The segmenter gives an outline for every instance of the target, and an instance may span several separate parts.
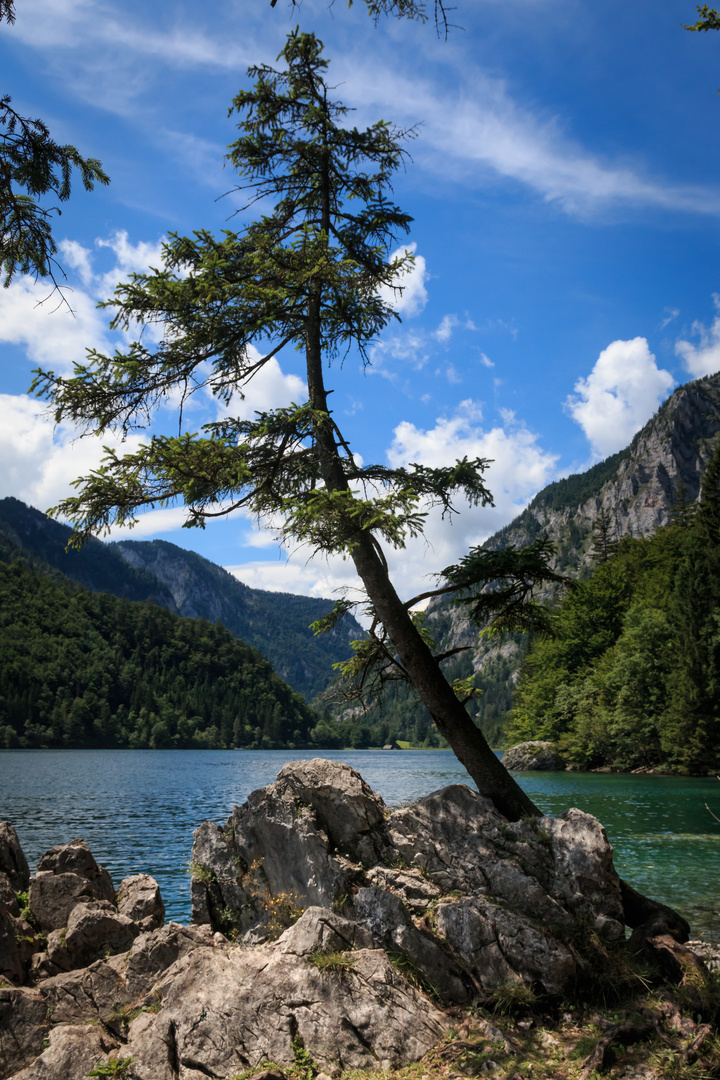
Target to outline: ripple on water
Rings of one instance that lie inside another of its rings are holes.
[[[150,872],[160,883],[170,919],[189,920],[189,882],[187,871],[194,829],[206,818],[223,824],[233,805],[242,803],[252,791],[273,781],[280,768],[289,761],[315,755],[296,752],[166,751],[0,751],[0,819],[13,822],[32,867],[48,848],[80,836],[87,840],[96,858],[109,869],[116,883],[129,873]],[[614,846],[617,869],[635,887],[683,911],[696,931],[720,931],[716,882],[720,879],[720,825],[711,818],[704,804],[720,803],[720,790],[716,779],[565,773],[515,774],[530,796],[545,813],[559,813],[574,805],[601,819]],[[345,761],[358,770],[392,807],[451,784],[470,780],[451,751],[351,751],[322,753],[325,757]]]

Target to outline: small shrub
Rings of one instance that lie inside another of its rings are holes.
[[[293,1057],[293,1071],[297,1080],[314,1080],[320,1070],[318,1065],[305,1048],[299,1034],[292,1039]]]
[[[104,1077],[110,1080],[125,1080],[128,1069],[134,1057],[122,1058],[109,1058],[106,1063],[98,1063],[88,1075],[91,1077]]]
[[[198,880],[207,885],[211,884],[215,879],[214,873],[207,867],[198,863],[190,862],[188,865],[188,873],[193,879]]]
[[[530,1010],[538,1004],[538,997],[534,991],[521,982],[508,982],[497,987],[492,995],[493,1009],[494,1014],[511,1016],[521,1014]]]
[[[33,924],[34,922],[34,917],[29,905],[29,891],[22,891],[15,894],[20,908],[20,918]]]

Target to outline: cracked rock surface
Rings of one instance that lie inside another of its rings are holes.
[[[236,1075],[267,1060],[290,1066],[299,1045],[330,1075],[340,1068],[392,1068],[420,1059],[441,1039],[449,1023],[442,1007],[490,1000],[497,989],[513,982],[552,996],[571,993],[580,966],[588,963],[577,942],[590,931],[600,952],[624,947],[622,900],[610,846],[600,823],[576,809],[557,817],[507,823],[488,801],[463,785],[453,785],[392,813],[354,770],[340,763],[318,759],[284,766],[274,784],[253,793],[243,806],[235,808],[223,829],[208,821],[197,829],[191,858],[193,925],[163,924],[164,910],[156,883],[144,874],[125,879],[115,896],[110,879],[81,840],[54,849],[42,858],[31,880],[10,831],[0,826],[0,873],[29,887],[28,933],[35,955],[7,952],[0,992],[0,1080],[84,1080],[93,1067],[132,1057],[127,1080],[188,1080]],[[0,895],[0,954],[23,920]]]

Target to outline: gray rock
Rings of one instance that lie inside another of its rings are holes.
[[[98,898],[92,883],[85,878],[73,873],[54,873],[50,871],[37,873],[30,881],[29,902],[34,918],[40,930],[45,934],[64,928],[67,924],[71,912],[76,905]]]
[[[442,894],[440,889],[421,875],[418,871],[401,871],[382,866],[375,866],[366,873],[366,879],[370,885],[375,885],[392,893],[396,896],[410,909],[419,914],[425,912],[432,903],[440,898]]]
[[[382,801],[368,797],[369,789],[354,770],[339,763],[316,761],[298,763],[298,779],[289,766],[282,770],[276,783],[252,793],[243,807],[235,808],[224,830],[208,821],[195,831],[191,863],[194,878],[191,893],[194,923],[210,923],[215,930],[243,933],[283,907],[299,909],[314,905],[329,907],[359,879],[359,868],[343,852],[363,853],[368,859],[379,842],[371,830],[381,827]],[[315,773],[319,780],[318,809],[311,803],[309,786]],[[344,815],[334,809],[342,801],[342,790],[348,790],[351,805]],[[331,796],[330,777],[334,772],[342,788]],[[339,819],[331,829],[329,818]]]
[[[425,989],[447,1003],[465,1003],[471,995],[465,983],[462,970],[430,933],[419,930],[413,923],[411,917],[398,897],[379,887],[359,888],[353,899],[352,910],[354,918],[371,932],[376,944],[382,946],[408,976],[423,984]]]
[[[117,892],[117,908],[120,913],[138,924],[142,931],[150,931],[162,926],[165,918],[165,909],[158,884],[155,879],[146,874],[137,874],[122,880]]]
[[[297,1039],[320,1065],[330,1071],[358,1067],[391,1068],[419,1059],[443,1035],[443,1015],[400,976],[381,950],[363,949],[351,952],[352,966],[339,972],[319,969],[309,955],[352,931],[341,917],[309,910],[278,942],[251,949],[198,949],[177,963],[155,988],[163,1004],[158,1015],[144,1014],[131,1024],[125,1053],[134,1055],[133,1069],[140,1080],[172,1080],[168,1060],[177,1061],[181,1077],[229,1076],[270,1060],[281,1066],[294,1062],[293,1041]]]
[[[104,1030],[96,1026],[87,1025],[80,1027],[56,1027],[49,1032],[49,1045],[31,1065],[15,1075],[13,1080],[86,1080],[94,1066],[107,1063],[110,1056],[116,1058],[121,1056],[118,1042],[112,1040]]]
[[[83,839],[76,839],[64,845],[56,846],[43,855],[37,865],[37,872],[50,872],[57,875],[68,873],[75,874],[92,884],[94,898],[114,901],[115,892],[109,872],[98,865],[91,853],[88,844]]]
[[[21,910],[16,891],[13,887],[11,880],[8,874],[0,871],[0,902],[10,914],[16,917],[20,915]]]
[[[30,1065],[43,1050],[43,1043],[49,1032],[49,1025],[45,1001],[37,991],[26,988],[9,988],[0,986],[0,1080],[13,1076],[20,1070]]]
[[[488,994],[507,983],[523,982],[530,986],[541,985],[546,992],[556,994],[563,991],[575,974],[575,963],[571,952],[526,917],[491,903],[479,896],[455,901],[441,901],[436,910],[437,930],[457,954],[461,955],[470,968],[475,979]]]
[[[39,988],[54,1023],[72,1024],[100,1020],[107,1021],[113,1014],[141,1007],[152,994],[153,984],[177,961],[199,947],[211,947],[212,943],[209,931],[205,928],[185,927],[175,923],[170,923],[156,931],[140,935],[127,953],[96,962],[87,968],[57,975],[44,981]]]
[[[0,822],[0,873],[7,876],[10,886],[15,893],[27,891],[29,885],[30,875],[28,864],[19,842],[15,828],[8,822]]]
[[[24,975],[24,959],[19,938],[22,933],[20,920],[13,916],[4,904],[0,903],[0,976],[14,983],[22,983]]]
[[[140,932],[139,926],[125,915],[120,914],[114,906],[105,900],[95,900],[75,905],[69,915],[67,927],[50,933],[47,948],[48,961],[59,969],[67,971],[87,966],[100,958],[126,952]]]
[[[320,828],[325,832],[334,848],[354,861],[374,865],[387,849],[388,845],[383,823],[388,812],[383,799],[374,792],[356,771],[343,763],[317,758],[287,765],[277,774],[277,784],[291,793],[297,801],[310,807],[315,811]]]
[[[504,767],[512,771],[562,771],[566,769],[567,763],[556,750],[552,743],[539,740],[533,740],[518,744],[504,752],[502,760]]]

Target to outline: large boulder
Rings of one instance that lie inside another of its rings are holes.
[[[121,913],[107,900],[96,900],[78,904],[71,910],[66,928],[54,931],[48,936],[47,953],[49,962],[58,969],[67,971],[87,966],[100,958],[126,952],[140,932],[140,926]]]
[[[252,794],[243,806],[234,810],[224,829],[207,822],[194,834],[193,920],[229,933],[245,933],[244,941],[255,944],[280,933],[277,911],[297,915],[308,906],[338,907],[371,932],[376,945],[387,949],[404,968],[445,1001],[461,1003],[479,991],[492,995],[505,982],[518,981],[553,994],[568,990],[577,972],[574,942],[591,927],[607,948],[614,948],[624,937],[622,896],[607,837],[598,820],[575,809],[559,817],[508,823],[489,801],[463,785],[451,785],[391,814],[349,766],[318,759],[284,767],[275,783]]]
[[[278,941],[252,948],[199,948],[178,962],[154,988],[162,1006],[158,1014],[143,1013],[130,1026],[123,1054],[133,1055],[133,1071],[139,1080],[173,1080],[173,1076],[232,1076],[258,1066],[263,1060],[292,1066],[300,1046],[324,1069],[372,1068],[389,1069],[421,1058],[444,1034],[444,1018],[425,996],[400,975],[381,949],[358,947],[372,942],[354,923],[332,912],[310,908]],[[340,958],[335,966],[318,960],[336,953]],[[168,1063],[175,1061],[177,1071],[173,1073]]]
[[[163,926],[165,917],[165,909],[157,882],[148,874],[136,874],[123,879],[117,891],[117,908],[119,913],[127,917],[137,924],[142,931],[150,931]]]
[[[38,864],[36,876],[30,880],[29,905],[33,916],[40,930],[46,934],[66,927],[71,912],[76,905],[92,900],[101,900],[114,903],[115,892],[109,872],[98,865],[85,841],[78,838],[67,844],[55,847],[42,856]]]
[[[362,878],[362,865],[374,865],[389,849],[385,829],[385,805],[348,765],[319,759],[283,767],[275,783],[252,793],[243,807],[235,808],[224,829],[206,821],[195,831],[191,862],[193,878],[191,891],[193,923],[209,922],[223,932],[242,933],[266,920],[268,908],[281,921],[287,911],[300,911],[308,905],[330,906]]]
[[[513,771],[564,771],[568,764],[557,751],[552,743],[540,740],[532,740],[518,744],[504,752],[502,762],[506,769]]]

